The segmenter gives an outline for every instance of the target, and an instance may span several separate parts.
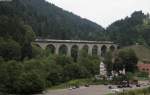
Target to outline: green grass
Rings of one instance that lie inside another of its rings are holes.
[[[59,85],[51,87],[50,89],[62,89],[69,88],[69,87],[77,85],[82,86],[86,84],[91,84],[92,83],[92,79],[75,79],[77,80],[72,80],[65,83],[63,83]]]
[[[149,78],[145,77],[138,77],[137,76],[138,80],[142,81],[147,80],[149,80]]]
[[[139,89],[126,91],[124,92],[125,93],[121,92],[116,95],[150,95],[150,87],[146,87],[148,88]],[[105,94],[108,95],[115,95],[117,94],[113,94],[109,93],[111,94]]]
[[[50,89],[54,90],[55,89],[63,89],[71,87],[76,85],[81,86],[83,86],[87,84],[92,85],[97,85],[101,84],[108,83],[108,81],[99,80],[95,80],[92,78],[88,78],[90,79],[78,79],[69,81],[65,83],[59,84],[61,85],[54,86],[48,89],[52,90]]]
[[[108,94],[105,95],[114,95],[110,93]]]

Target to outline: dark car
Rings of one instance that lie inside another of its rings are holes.
[[[136,87],[140,87],[141,85],[140,84],[136,84]]]
[[[104,85],[108,85],[108,83],[104,83]]]
[[[125,84],[123,85],[122,86],[122,87],[127,88],[131,88],[133,87],[129,84]]]
[[[79,88],[79,85],[75,85],[75,88]]]
[[[132,88],[132,86],[130,85],[127,87]]]
[[[122,85],[118,85],[117,88],[123,88],[123,86]]]
[[[85,84],[85,87],[89,87],[89,84]]]
[[[113,87],[112,86],[108,86],[109,89],[113,89]]]

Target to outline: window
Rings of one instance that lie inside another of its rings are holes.
[[[141,69],[144,71],[145,71],[145,68]]]
[[[149,71],[148,67],[147,70],[148,71]]]

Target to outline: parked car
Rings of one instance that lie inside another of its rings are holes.
[[[136,84],[136,87],[140,87],[141,85],[140,84]]]
[[[123,86],[122,85],[118,85],[117,88],[123,88]]]
[[[120,89],[111,89],[111,92],[114,93],[120,92]]]
[[[113,87],[112,86],[108,86],[109,89],[113,89]]]
[[[104,85],[108,85],[108,83],[104,83]]]
[[[85,84],[85,87],[89,87],[89,84]]]

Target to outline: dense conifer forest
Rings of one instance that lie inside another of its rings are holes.
[[[79,39],[90,40],[88,39],[95,40],[103,40],[105,39],[104,32],[104,28],[103,28],[95,23],[86,19],[80,17],[72,13],[66,11],[54,5],[49,3],[44,0],[13,0],[13,2],[5,3],[0,3],[0,15],[11,16],[17,16],[21,18],[24,22],[32,27],[37,37],[44,37],[54,39]],[[85,35],[86,33],[86,37]]]

